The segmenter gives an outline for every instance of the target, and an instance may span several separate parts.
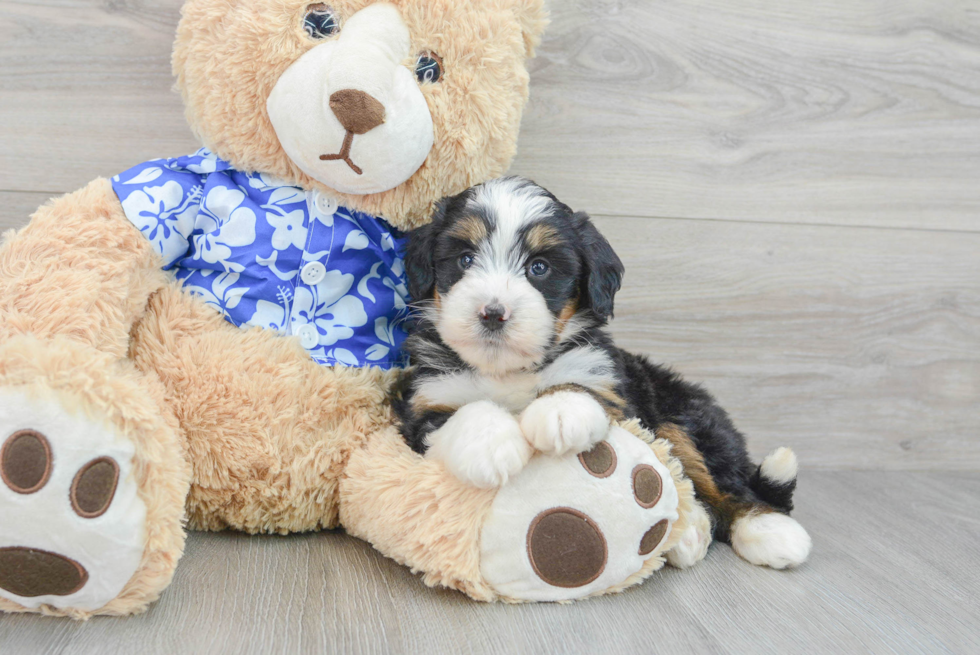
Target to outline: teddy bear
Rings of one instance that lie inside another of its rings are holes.
[[[409,306],[401,254],[406,232],[425,223],[438,199],[504,173],[514,155],[529,79],[526,67],[547,20],[542,0],[332,0],[326,4],[301,0],[186,0],[176,37],[172,63],[190,126],[206,147],[191,155],[151,161],[47,203],[16,234],[8,234],[0,259],[0,610],[85,617],[142,612],[168,586],[183,549],[186,529],[284,533],[342,527],[422,575],[424,583],[458,589],[476,600],[563,601],[616,591],[641,581],[672,555],[682,566],[701,558],[710,539],[707,519],[667,442],[631,421],[611,428],[608,439],[588,452],[559,457],[539,455],[500,489],[470,487],[408,448],[394,423],[388,391],[406,363],[401,349]]]

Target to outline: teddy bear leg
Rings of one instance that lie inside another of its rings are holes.
[[[178,426],[158,380],[139,372],[128,358],[131,328],[145,310],[149,296],[168,282],[147,239],[127,220],[108,180],[97,180],[83,189],[48,203],[34,214],[28,226],[7,238],[0,252],[0,585],[0,611],[28,611],[85,618],[95,614],[132,614],[145,608],[169,582],[184,542],[181,520],[190,479]]]
[[[395,428],[375,433],[351,455],[340,489],[340,520],[347,531],[370,542],[383,553],[423,574],[425,584],[455,588],[478,600],[528,600],[559,601],[618,591],[641,581],[663,565],[663,554],[672,549],[704,510],[695,504],[692,482],[683,476],[680,462],[670,456],[668,443],[654,438],[633,422],[611,428],[607,439],[585,454],[558,456],[537,454],[519,474],[498,489],[481,489],[457,480],[440,461],[423,458],[410,450]]]
[[[182,518],[191,475],[183,456],[176,420],[167,413],[161,387],[129,364],[60,337],[44,343],[30,336],[9,340],[0,350],[0,514],[0,611],[27,611],[84,618],[97,614],[132,614],[143,610],[169,583],[184,545]]]

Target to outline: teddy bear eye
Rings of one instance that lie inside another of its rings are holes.
[[[306,14],[304,18],[304,28],[307,34],[310,38],[320,40],[333,35],[339,31],[339,21],[335,11],[327,5],[322,3],[308,5]]]
[[[439,81],[443,74],[443,67],[442,60],[436,53],[430,52],[424,52],[419,54],[416,65],[415,72],[420,83],[434,83]]]

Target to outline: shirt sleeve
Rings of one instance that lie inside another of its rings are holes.
[[[130,169],[112,178],[112,184],[127,217],[150,241],[164,259],[164,269],[170,269],[188,253],[190,235],[194,228],[207,172],[198,166],[187,166],[187,156],[177,159],[163,159],[146,162]]]

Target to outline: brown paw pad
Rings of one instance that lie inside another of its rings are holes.
[[[72,484],[70,494],[71,505],[75,512],[83,518],[94,518],[100,516],[108,510],[115,493],[119,478],[119,468],[116,462],[108,457],[102,457],[93,460],[84,465],[77,473]]]
[[[51,449],[47,439],[39,432],[27,429],[12,434],[4,443],[0,452],[0,477],[9,488],[20,494],[31,494],[43,488],[50,476],[52,468]]]
[[[667,532],[668,528],[668,521],[663,519],[650,528],[643,536],[640,543],[638,554],[644,556],[652,552],[660,544]]]
[[[651,465],[641,464],[634,468],[632,475],[633,490],[636,501],[641,507],[648,508],[654,507],[660,500],[662,493],[662,480],[656,470]]]
[[[527,552],[534,571],[543,581],[553,586],[569,588],[584,586],[597,578],[605,568],[608,555],[606,540],[595,522],[579,511],[564,506],[543,511],[532,521],[527,536]]]
[[[592,475],[599,478],[605,478],[610,476],[616,470],[617,459],[615,451],[607,442],[603,441],[596,444],[591,450],[579,454],[578,457],[584,468]]]
[[[57,554],[39,550],[21,547],[0,548],[0,589],[25,598],[48,595],[67,596],[80,590],[88,581],[88,573],[78,562]]]

